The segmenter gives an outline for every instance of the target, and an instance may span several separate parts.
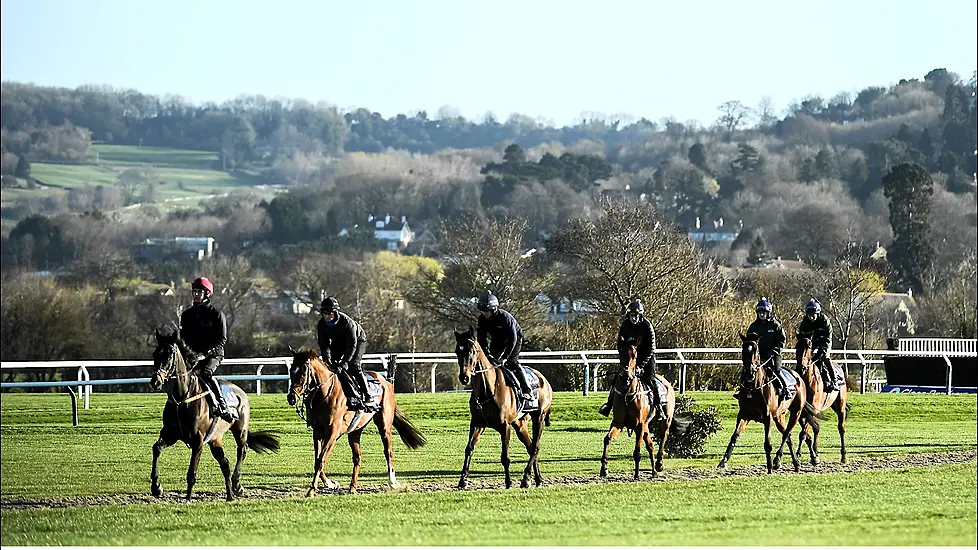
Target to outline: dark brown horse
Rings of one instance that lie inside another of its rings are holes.
[[[805,387],[802,381],[793,375],[795,395],[787,400],[780,400],[772,379],[766,372],[770,358],[762,363],[759,357],[757,337],[740,336],[743,343],[742,352],[743,367],[740,378],[740,386],[739,409],[737,423],[725,453],[717,468],[725,469],[737,440],[750,420],[763,423],[765,431],[764,445],[768,474],[779,467],[783,446],[787,443],[795,471],[799,471],[800,465],[799,460],[793,449],[790,434],[801,414],[810,414],[809,418],[814,418],[806,408],[807,403]],[[782,440],[776,456],[772,462],[772,447],[770,436],[772,421],[782,434]],[[786,426],[783,416],[786,412],[790,415]]]
[[[329,490],[340,486],[328,478],[324,470],[325,463],[340,436],[347,434],[352,453],[353,469],[349,490],[352,494],[357,491],[361,457],[360,441],[363,430],[372,419],[379,430],[388,467],[388,479],[392,488],[398,488],[393,462],[392,429],[396,428],[401,439],[410,449],[417,449],[425,445],[426,440],[397,406],[393,384],[377,372],[365,371],[367,378],[379,382],[381,390],[379,401],[382,409],[374,413],[350,410],[338,376],[319,356],[313,349],[304,347],[293,353],[293,361],[290,371],[291,388],[287,398],[289,405],[295,406],[301,417],[303,408],[307,424],[313,429],[314,469],[312,483],[306,496],[316,495],[320,478]]]
[[[671,427],[675,427],[681,431],[682,426],[675,423],[673,416],[675,411],[676,401],[674,389],[664,377],[658,374],[655,378],[664,385],[667,391],[663,406],[667,418],[658,418],[662,432],[657,455],[655,452],[650,424],[658,416],[653,412],[651,399],[637,374],[637,346],[633,344],[623,348],[624,340],[619,341],[619,358],[621,362],[621,371],[616,379],[613,391],[613,411],[611,424],[608,432],[604,439],[604,449],[602,457],[600,474],[603,478],[608,476],[609,447],[612,441],[623,428],[635,433],[634,464],[634,479],[639,480],[639,475],[643,441],[647,448],[653,468],[652,473],[653,478],[663,467],[663,459],[665,446]]]
[[[847,401],[848,397],[847,387],[844,383],[839,389],[828,392],[824,392],[824,383],[820,369],[812,361],[812,347],[810,338],[805,335],[798,335],[796,346],[796,359],[797,369],[805,381],[809,404],[815,414],[819,414],[831,407],[837,415],[841,446],[841,463],[846,464],[845,430],[845,424],[849,407]],[[801,432],[799,436],[799,454],[801,453],[803,441],[807,443],[810,453],[811,464],[816,467],[819,463],[818,450],[818,440],[820,429],[818,422],[809,422],[807,417],[803,417],[800,422]],[[809,424],[814,432],[813,436],[808,432]]]
[[[226,499],[230,501],[244,493],[240,483],[241,467],[249,447],[260,453],[279,451],[279,442],[274,435],[264,432],[249,432],[250,404],[247,394],[236,385],[224,381],[220,382],[231,389],[238,400],[236,407],[237,419],[231,424],[219,418],[211,418],[207,397],[209,393],[190,369],[178,344],[177,333],[163,334],[156,330],[157,346],[153,354],[155,371],[150,384],[153,391],[159,391],[169,380],[168,398],[163,411],[163,424],[158,441],[153,446],[153,459],[151,477],[151,493],[159,498],[164,494],[158,476],[158,460],[162,450],[181,440],[191,449],[191,457],[187,477],[186,499],[190,501],[197,475],[197,471],[204,444],[208,444],[212,454],[220,465],[226,484]],[[229,462],[225,454],[222,437],[230,428],[237,445],[237,460],[232,474]]]
[[[548,380],[538,371],[530,369],[531,373],[539,380],[538,397],[539,407],[528,411],[520,409],[514,390],[507,383],[502,369],[491,364],[478,342],[476,330],[471,326],[464,332],[455,331],[456,351],[459,367],[459,381],[465,385],[471,384],[472,391],[469,402],[470,414],[470,426],[463,467],[458,487],[462,489],[469,487],[468,478],[473,452],[485,428],[491,428],[500,433],[502,441],[501,462],[504,468],[506,489],[512,487],[509,452],[511,429],[515,429],[517,436],[526,448],[529,457],[521,482],[521,488],[528,488],[532,468],[536,487],[543,483],[539,465],[540,442],[544,425],[549,427],[553,392]],[[527,420],[532,420],[532,437],[528,430]]]

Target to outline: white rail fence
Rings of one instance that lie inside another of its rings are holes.
[[[93,387],[104,385],[135,385],[148,383],[150,378],[112,378],[92,380],[89,369],[102,368],[145,367],[149,370],[153,365],[152,360],[124,361],[115,360],[97,361],[0,362],[0,372],[21,371],[39,369],[77,369],[77,380],[42,382],[0,382],[0,389],[19,388],[66,387],[72,400],[73,424],[77,426],[77,397],[82,395],[84,408],[89,409]],[[897,356],[942,357],[946,365],[946,393],[951,394],[952,366],[950,357],[975,357],[974,340],[969,351],[928,351],[832,350],[832,360],[843,366],[848,377],[854,364],[858,369],[860,393],[866,393],[871,385],[877,392],[886,380],[879,378],[871,378],[870,368],[884,363],[883,358]],[[618,363],[617,350],[582,350],[578,351],[557,351],[523,352],[520,357],[521,364],[538,366],[551,365],[559,366],[580,365],[582,372],[582,391],[585,396],[598,389],[598,370],[600,365]],[[657,365],[679,365],[674,381],[678,393],[686,393],[690,368],[711,365],[740,365],[741,348],[678,348],[656,350]],[[255,394],[262,395],[262,381],[281,381],[290,379],[287,373],[292,358],[288,356],[256,358],[228,358],[223,361],[222,366],[250,366],[255,368],[255,375],[227,374],[218,377],[232,381],[256,381]],[[369,370],[387,371],[389,356],[394,355],[398,364],[417,364],[428,365],[430,369],[430,392],[436,392],[436,371],[440,368],[457,368],[457,357],[452,353],[399,353],[395,354],[368,354],[363,357],[364,365],[377,366]],[[266,369],[278,369],[287,374],[265,374]],[[794,350],[785,350],[783,355],[794,359]]]

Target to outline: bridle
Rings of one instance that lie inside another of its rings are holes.
[[[295,403],[295,410],[298,416],[304,421],[307,421],[303,409],[313,407],[319,401],[309,401],[311,395],[324,386],[325,382],[319,381],[315,371],[311,366],[311,359],[306,358],[304,362],[304,367],[302,375],[303,381],[302,385],[293,383],[290,393],[298,396]],[[330,385],[326,390],[321,393],[320,400],[324,400],[331,391],[336,379],[335,373],[331,372],[330,379]],[[298,372],[293,364],[293,372]]]

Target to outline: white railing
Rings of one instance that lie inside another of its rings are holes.
[[[77,381],[39,382],[18,382],[0,383],[0,388],[61,387],[77,387],[77,393],[83,396],[84,408],[88,410],[93,386],[99,385],[147,384],[149,378],[91,380],[90,368],[152,367],[152,360],[104,360],[86,361],[66,360],[68,361],[16,362],[0,362],[0,372],[21,369],[77,369]],[[617,350],[578,350],[574,351],[529,351],[521,353],[520,362],[527,365],[582,365],[583,389],[584,395],[597,390],[599,364],[618,364]],[[869,366],[882,364],[885,356],[943,357],[947,366],[947,393],[951,393],[951,357],[977,355],[972,351],[944,351],[938,352],[870,350],[832,350],[833,361],[842,365],[848,374],[850,365],[860,365],[860,393],[865,393],[871,384],[879,387],[881,380],[869,378]],[[675,381],[678,393],[686,393],[689,368],[699,365],[740,365],[741,348],[676,348],[656,350],[657,365],[679,365]],[[386,371],[388,358],[393,355],[400,364],[430,364],[430,390],[435,393],[436,370],[446,364],[457,365],[457,357],[452,353],[430,353],[367,354],[363,358],[363,364],[380,366],[375,370]],[[261,381],[288,380],[288,374],[264,374],[265,367],[280,368],[287,372],[292,358],[288,356],[257,358],[228,358],[223,361],[222,366],[255,366],[255,375],[224,375],[220,377],[230,380],[251,380],[256,382],[256,394],[261,395]],[[731,358],[695,358],[704,355],[722,355]],[[793,356],[795,350],[787,349],[783,354]]]
[[[942,352],[965,353],[975,354],[978,340],[974,339],[942,338],[900,338],[898,345],[900,351],[909,352]]]

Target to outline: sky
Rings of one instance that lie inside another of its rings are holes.
[[[479,120],[489,111],[501,120],[516,112],[566,126],[587,113],[713,123],[721,103],[734,99],[753,107],[769,96],[779,111],[811,93],[829,98],[841,91],[855,92],[870,85],[891,85],[903,78],[921,78],[931,69],[944,67],[968,80],[978,65],[978,11],[974,0],[725,1],[719,0],[552,1],[318,0],[168,0],[2,0],[0,66],[3,80],[53,86],[108,85],[157,95],[176,94],[196,102],[222,101],[246,94],[324,101],[343,109],[364,107],[387,116],[424,110],[432,116],[448,105],[467,118]]]

